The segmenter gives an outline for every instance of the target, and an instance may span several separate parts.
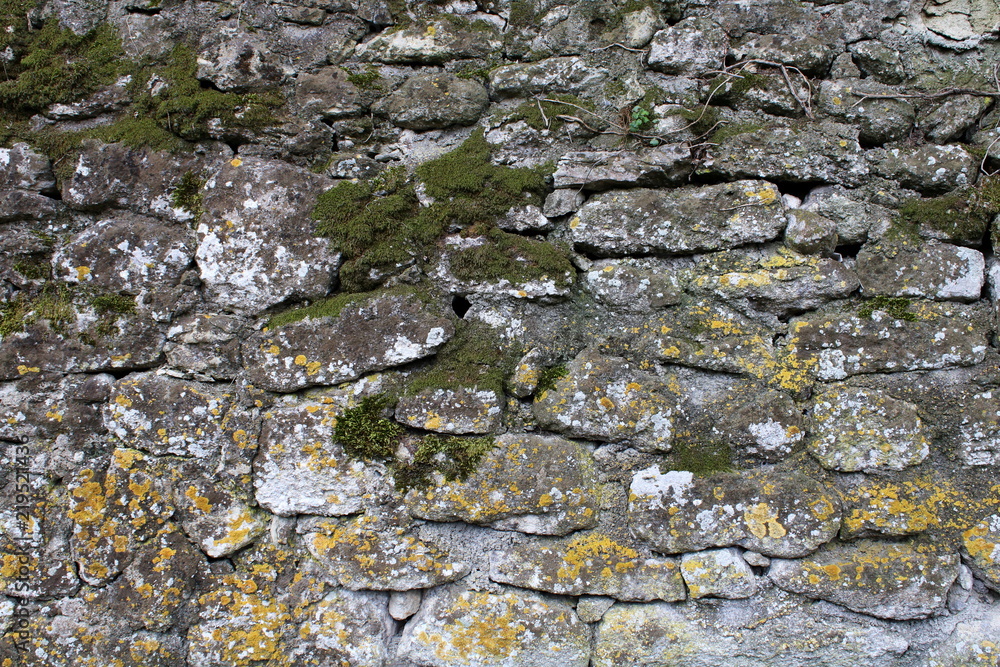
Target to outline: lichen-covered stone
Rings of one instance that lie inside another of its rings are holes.
[[[836,535],[841,522],[841,507],[838,493],[801,473],[758,472],[720,474],[698,479],[688,471],[661,472],[657,465],[634,474],[630,488],[628,518],[633,535],[650,544],[655,551],[666,553],[698,551],[706,548],[736,545],[770,556],[797,557],[811,553]]]
[[[655,558],[643,552],[635,545],[598,530],[567,538],[545,539],[524,543],[501,555],[492,565],[490,578],[494,581],[560,595],[586,595],[607,596],[618,600],[635,601],[663,600],[668,601],[684,600],[685,596],[684,585],[676,559]]]
[[[185,477],[175,485],[173,499],[178,519],[186,534],[212,559],[227,556],[250,544],[266,530],[269,517],[257,508],[246,488],[212,479],[202,474],[186,471]]]
[[[426,597],[418,614],[407,623],[399,647],[399,657],[430,667],[469,667],[488,664],[498,667],[586,667],[590,657],[589,631],[569,606],[533,593],[515,592],[497,593],[466,591],[454,587],[433,591]]]
[[[839,185],[832,185],[813,188],[802,203],[802,210],[817,213],[835,222],[838,242],[844,244],[860,244],[871,238],[878,238],[888,230],[894,221],[894,212],[881,205],[866,198],[863,192],[851,190]]]
[[[915,405],[894,398],[876,390],[847,387],[842,385],[831,385],[814,397],[812,416],[815,426],[807,448],[824,467],[843,472],[897,470],[922,462],[929,455],[929,443]]]
[[[751,667],[771,667],[778,663],[786,667],[853,667],[862,664],[878,667],[896,667],[900,658],[910,646],[903,632],[867,618],[833,614],[821,605],[790,598],[780,593],[768,595],[762,603],[750,606],[743,600],[717,602],[711,606],[696,601],[681,605],[664,603],[642,604],[616,604],[606,612],[597,629],[593,662],[594,667],[617,667],[622,664],[649,667],[716,667],[724,664]]]
[[[349,459],[333,436],[337,417],[343,410],[343,406],[321,400],[285,407],[279,407],[264,413],[260,438],[260,450],[254,462],[254,482],[256,502],[278,516],[293,516],[297,514],[313,514],[332,516],[356,513],[363,507],[364,496],[378,488],[383,473],[381,465]]]
[[[841,539],[877,535],[903,536],[942,530],[967,529],[987,503],[946,479],[935,478],[919,475],[893,480],[876,477],[867,477],[859,483],[842,490],[844,517],[841,530]]]
[[[1000,590],[1000,514],[991,514],[975,525],[971,527],[963,533],[963,554],[975,573],[989,585],[996,590]]]
[[[997,465],[1000,461],[1000,397],[995,390],[991,389],[964,397],[960,423],[957,429],[949,434],[956,447],[956,452],[963,464],[975,466]]]
[[[699,76],[720,68],[723,64],[729,45],[729,39],[725,31],[716,23],[708,18],[697,18],[691,17],[658,32],[653,36],[647,61],[651,68],[669,74],[682,74],[692,76]]]
[[[830,301],[845,297],[854,292],[859,285],[858,277],[842,264],[829,259],[801,255],[791,250],[779,247],[775,250],[757,253],[729,251],[704,256],[697,263],[691,286],[694,290],[712,293],[724,300],[738,302],[746,299],[758,310],[774,313],[781,316],[814,309]]]
[[[573,530],[594,527],[598,514],[597,484],[592,456],[584,446],[557,437],[522,434],[506,434],[497,438],[495,447],[483,457],[476,472],[465,480],[448,482],[435,474],[435,485],[428,489],[410,491],[405,500],[413,516],[434,521],[458,521],[491,526],[500,529],[547,535],[563,535]]]
[[[391,658],[389,644],[394,628],[382,594],[361,591],[335,590],[330,592],[308,609],[307,614],[299,628],[299,641],[289,653],[300,660],[320,664],[337,664],[352,667],[380,667],[387,664]]]
[[[830,545],[816,553],[800,560],[773,560],[768,576],[775,585],[785,590],[836,603],[858,612],[882,618],[901,620],[924,618],[940,611],[946,602],[948,589],[958,576],[959,559],[956,554],[942,553],[929,546],[922,547],[904,543],[865,541]]]
[[[730,47],[730,53],[739,60],[753,59],[777,62],[800,69],[804,72],[820,74],[832,61],[834,54],[830,45],[812,35],[766,34],[758,35],[752,33]]]
[[[1000,657],[1000,646],[996,640],[1000,633],[1000,621],[995,614],[987,612],[980,618],[956,624],[953,632],[929,652],[927,663],[928,667],[992,667]]]
[[[706,550],[695,553],[687,553],[682,556],[680,570],[688,590],[692,598],[713,597],[733,599],[748,598],[758,592],[760,584],[747,563],[736,548]]]
[[[681,302],[682,289],[677,276],[664,265],[655,260],[626,258],[602,260],[593,263],[582,276],[582,286],[598,300],[606,305],[634,312],[644,313]]]
[[[864,247],[857,257],[857,272],[865,293],[872,296],[880,294],[901,297],[912,297],[970,302],[980,298],[985,280],[985,261],[981,252],[970,248],[941,243],[930,243],[919,247],[878,244]]]
[[[559,159],[553,178],[555,188],[570,188],[596,191],[632,187],[656,187],[683,181],[692,171],[690,150],[685,144],[667,144],[639,153],[628,151],[592,151],[567,153]]]
[[[340,262],[340,254],[331,250],[326,240],[315,238],[313,224],[304,224],[315,205],[315,198],[330,185],[328,180],[285,163],[248,157],[231,159],[209,177],[202,191],[204,214],[198,222],[196,259],[207,294],[215,303],[233,311],[255,313],[289,299],[316,299],[327,295]]]
[[[787,217],[788,221],[785,231],[785,244],[794,251],[804,254],[830,255],[835,249],[838,239],[837,225],[832,221],[812,211],[797,209],[789,212]]]
[[[605,69],[589,66],[583,58],[573,56],[551,58],[531,63],[505,65],[492,70],[489,76],[491,93],[500,97],[518,97],[544,94],[549,95],[556,94],[579,93],[591,87],[597,87],[604,83],[609,73]]]
[[[411,535],[404,526],[368,515],[340,522],[329,520],[314,524],[305,536],[306,545],[313,556],[326,568],[340,584],[350,589],[393,590],[403,591],[418,588],[429,588],[460,579],[470,571],[466,563],[453,561],[443,547]]]
[[[31,148],[28,143],[16,142],[9,148],[0,148],[0,190],[25,190],[35,192],[52,192],[55,188],[56,182],[48,159]]]
[[[833,312],[811,315],[789,323],[792,337],[789,341],[802,363],[816,363],[819,379],[836,380],[859,374],[968,366],[981,362],[988,347],[980,319],[983,315],[974,307],[948,303],[920,302],[912,305],[913,321],[898,319],[883,310],[874,309],[870,317]]]
[[[880,175],[897,181],[904,187],[911,188],[927,194],[940,194],[971,183],[976,178],[979,160],[960,146],[955,144],[943,146],[928,144],[914,148],[893,148],[886,150],[884,156],[876,163],[875,168]]]
[[[478,81],[462,79],[448,73],[413,75],[397,90],[372,108],[375,112],[387,115],[391,122],[398,127],[421,131],[458,125],[472,125],[478,120],[488,104],[487,90]]]
[[[290,73],[288,65],[282,55],[271,51],[263,40],[258,37],[246,35],[241,39],[222,40],[202,51],[199,55],[196,75],[199,80],[209,81],[220,90],[226,92],[236,92],[263,91],[279,86]]]
[[[977,96],[961,95],[956,95],[946,98],[927,112],[919,119],[921,127],[925,129],[925,136],[927,140],[939,144],[943,144],[961,137],[971,128],[975,125],[989,105],[989,101],[985,98]]]
[[[731,183],[693,188],[689,187],[666,190],[638,190],[608,192],[592,198],[584,204],[569,224],[571,237],[578,248],[603,256],[618,256],[624,254],[689,253],[724,249],[752,243],[760,243],[776,238],[785,227],[784,210],[777,187],[763,181],[740,181]]]
[[[242,369],[240,350],[241,334],[246,323],[240,318],[220,313],[199,313],[178,319],[168,328],[164,352],[169,366],[181,373],[190,374],[198,379],[212,379],[216,380],[233,379]]]
[[[454,325],[411,294],[399,295],[385,294],[347,304],[336,317],[310,318],[272,330],[265,330],[254,334],[245,341],[242,350],[247,377],[255,386],[272,391],[290,392],[314,385],[331,385],[358,378],[364,374],[400,365],[434,354],[454,333]]]
[[[606,442],[623,442],[643,451],[669,451],[673,439],[674,421],[674,401],[660,378],[632,369],[623,359],[602,356],[592,349],[583,352],[567,365],[567,375],[555,381],[555,386],[537,396],[532,411],[541,426],[573,437]]]
[[[713,150],[714,159],[704,167],[709,171],[729,179],[756,178],[788,182],[802,182],[817,181],[847,185],[861,184],[867,179],[870,169],[858,140],[858,128],[829,121],[801,128],[787,127],[769,127],[739,134],[723,142]]]
[[[489,57],[499,52],[501,45],[497,32],[489,23],[482,21],[463,25],[458,21],[438,20],[427,23],[418,23],[381,34],[358,48],[356,52],[359,57],[389,63],[439,64],[454,59]]]
[[[206,458],[225,455],[239,459],[248,459],[257,447],[256,413],[238,405],[235,395],[211,385],[185,382],[151,373],[131,376],[116,383],[103,413],[105,427],[125,446],[160,455],[170,454]]]
[[[464,434],[472,433],[483,434],[495,431],[500,422],[502,407],[502,400],[494,391],[471,388],[460,388],[456,389],[427,389],[414,396],[403,397],[398,401],[395,412],[396,419],[409,426],[441,433]]]
[[[819,111],[841,122],[860,125],[859,139],[869,145],[880,145],[907,137],[915,122],[916,112],[913,104],[904,99],[892,98],[866,99],[865,95],[890,96],[899,93],[897,89],[868,80],[860,79],[840,79],[820,81],[817,105]]]

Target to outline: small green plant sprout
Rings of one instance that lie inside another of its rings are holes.
[[[651,121],[650,112],[641,106],[636,105],[631,109],[631,117],[628,129],[631,132],[638,132],[645,128]]]
[[[342,445],[346,454],[351,458],[372,461],[378,460],[385,461],[391,460],[399,443],[403,431],[401,426],[382,416],[385,409],[391,406],[393,400],[386,395],[380,394],[362,399],[356,407],[348,409],[337,419],[334,436],[334,440]]]

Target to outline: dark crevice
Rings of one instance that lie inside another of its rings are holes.
[[[131,6],[125,8],[126,14],[133,15],[137,14],[151,16],[161,14],[162,8],[158,7],[139,7]]]
[[[856,258],[858,254],[863,246],[864,244],[856,243],[854,244],[850,244],[838,245],[835,249],[835,253],[841,256],[841,258]]]
[[[204,79],[200,79],[199,84],[200,88],[208,90],[213,90],[220,93],[224,92],[216,85],[212,82],[208,80]]]
[[[774,184],[782,195],[790,195],[802,200],[815,188],[825,184],[816,182],[774,182]]]
[[[136,372],[140,372],[145,369],[124,369],[113,368],[109,369],[106,369],[100,372],[108,374],[112,376],[117,380],[121,380],[132,373]]]
[[[471,307],[471,303],[462,295],[457,294],[453,296],[451,306],[455,314],[460,318],[464,318],[464,317]]]

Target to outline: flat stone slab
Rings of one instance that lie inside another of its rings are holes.
[[[775,585],[785,590],[836,603],[858,612],[886,619],[907,620],[927,617],[942,609],[947,601],[948,590],[958,576],[959,558],[957,554],[937,553],[929,545],[922,549],[907,544],[864,540],[847,543],[828,545],[816,553],[800,560],[773,560],[768,576]]]
[[[527,592],[508,592],[498,593],[467,591],[452,587],[435,590],[426,597],[419,612],[406,625],[399,647],[399,657],[430,667],[471,667],[475,665],[493,665],[500,667],[587,667],[590,657],[590,640],[588,627],[580,621],[573,609],[564,603]]]
[[[693,170],[690,150],[686,144],[666,144],[643,152],[625,151],[588,151],[567,153],[560,158],[553,176],[555,188],[569,188],[596,191],[632,187],[658,187],[671,183],[677,183],[685,179]]]
[[[885,295],[897,297],[911,297],[968,302],[980,299],[985,281],[985,260],[981,252],[974,249],[942,243],[931,243],[925,245],[904,247],[881,244],[863,248],[857,258],[857,272],[866,296]]]
[[[825,468],[845,472],[889,470],[899,470],[922,462],[929,454],[929,443],[915,405],[895,399],[881,391],[833,384],[814,397],[812,416],[815,426],[808,442],[808,450]]]
[[[500,555],[499,561],[494,562],[490,575],[493,581],[560,595],[583,595],[606,596],[619,600],[632,601],[662,600],[667,601],[683,600],[687,596],[676,558],[653,558],[629,541],[623,541],[601,531],[593,531],[568,538],[544,539],[524,543]]]
[[[501,97],[520,97],[543,94],[548,95],[563,93],[578,93],[588,88],[602,84],[608,76],[607,70],[591,66],[582,58],[575,56],[550,58],[531,63],[503,65],[490,71],[489,77],[491,94]]]
[[[759,591],[761,585],[747,563],[735,548],[705,550],[700,552],[684,554],[681,559],[681,573],[692,598],[713,597],[732,599],[749,598]]]
[[[404,364],[433,354],[454,334],[454,327],[450,320],[441,316],[412,294],[383,294],[353,302],[345,306],[336,317],[304,320],[277,328],[256,333],[249,337],[242,348],[247,378],[257,387],[271,391],[290,392],[314,385],[332,385],[359,378],[364,374]]]
[[[634,474],[629,492],[628,521],[633,534],[659,552],[670,554],[698,551],[708,548],[738,545],[761,554],[786,558],[809,554],[834,537],[839,529],[841,520],[841,506],[838,492],[800,473],[752,472],[737,474],[721,474],[700,478],[687,471],[661,472],[657,465]]]
[[[679,303],[683,294],[679,279],[654,259],[638,259],[626,258],[599,260],[594,262],[586,272],[582,274],[581,286],[603,304],[633,312],[646,313],[650,311]]]
[[[753,243],[761,243],[777,238],[785,227],[785,212],[780,193],[774,185],[761,180],[745,180],[727,184],[659,190],[638,189],[625,191],[612,191],[598,195],[587,201],[569,223],[571,239],[579,250],[601,256],[619,256],[629,254],[684,254],[726,249]]]
[[[816,366],[817,376],[822,380],[838,380],[858,374],[937,369],[978,364],[985,358],[987,343],[982,311],[975,307],[949,303],[921,302],[910,306],[915,321],[899,320],[883,310],[874,310],[870,317],[835,312],[814,314],[790,323],[790,345],[803,363]]]
[[[497,438],[495,447],[484,456],[476,472],[463,481],[446,482],[438,473],[434,475],[435,485],[425,490],[411,490],[406,497],[407,508],[416,517],[434,521],[457,521],[490,526],[499,529],[546,535],[564,535],[573,530],[592,527],[596,524],[598,509],[598,487],[592,456],[585,446],[557,437],[526,434],[506,434]]]
[[[503,403],[501,397],[494,391],[477,389],[473,387],[453,389],[426,389],[414,396],[405,396],[399,399],[395,411],[396,419],[407,426],[441,433],[456,434],[484,434],[492,432],[499,426]]]
[[[957,144],[944,145],[926,144],[918,147],[893,148],[886,150],[882,157],[875,165],[875,170],[884,177],[898,181],[904,187],[914,189],[927,194],[940,194],[974,182],[980,160]]]
[[[625,442],[642,451],[669,451],[673,438],[674,427],[672,418],[675,400],[660,378],[632,369],[623,359],[603,356],[588,348],[566,366],[567,374],[556,381],[552,389],[542,391],[536,398],[532,411],[541,426],[573,437],[606,442]]]

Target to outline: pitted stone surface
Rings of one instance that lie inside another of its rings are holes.
[[[482,460],[477,471],[464,481],[447,482],[436,476],[434,486],[426,490],[411,490],[406,498],[408,508],[414,516],[433,521],[461,521],[492,526],[499,529],[546,535],[563,535],[573,530],[594,527],[598,513],[597,486],[592,455],[582,445],[557,437],[522,434],[507,434],[497,438],[496,445]]]
[[[56,183],[48,158],[32,149],[30,145],[19,141],[8,148],[0,148],[0,190],[25,190],[34,192],[53,191]]]
[[[493,391],[473,388],[453,389],[427,389],[414,396],[402,397],[397,404],[395,414],[397,420],[408,426],[442,433],[461,434],[485,434],[493,431],[499,426],[502,409],[501,398]]]
[[[899,297],[911,297],[969,302],[980,298],[985,280],[985,260],[981,252],[969,248],[940,243],[933,243],[918,247],[896,247],[880,244],[863,248],[857,259],[857,271],[865,294],[873,296],[880,294]]]
[[[463,27],[457,22],[439,20],[424,24],[419,23],[379,35],[359,48],[358,55],[363,58],[388,63],[413,63],[436,64],[455,59],[486,57],[496,52],[501,46],[497,33],[487,22],[483,21]]]
[[[901,620],[924,618],[940,610],[946,604],[948,589],[957,577],[959,560],[958,555],[938,552],[930,545],[922,547],[901,543],[863,541],[829,545],[812,555],[797,561],[773,561],[768,576],[775,585],[785,590],[830,601],[856,611],[881,618]]]
[[[654,260],[632,259],[610,260],[595,261],[582,276],[582,286],[599,301],[610,306],[642,313],[679,303],[681,299],[681,286],[676,276],[669,272],[668,267]]]
[[[313,299],[327,295],[340,262],[340,254],[330,250],[327,241],[313,236],[314,229],[311,224],[301,224],[308,218],[317,196],[331,184],[325,179],[285,163],[248,157],[232,159],[209,177],[203,189],[204,214],[197,223],[198,244],[196,258],[207,293],[219,304],[233,311],[255,313],[289,299]]]
[[[656,33],[653,37],[647,62],[651,68],[670,74],[681,74],[697,76],[716,70],[724,60],[729,44],[728,36],[722,28],[710,19],[704,18],[690,18]]]
[[[486,89],[476,81],[466,80],[450,74],[429,74],[413,76],[387,98],[373,107],[376,112],[387,115],[395,126],[420,131],[459,125],[472,125],[478,120],[488,104],[488,95]]]
[[[760,243],[776,238],[785,227],[784,210],[777,188],[768,182],[748,180],[712,186],[663,190],[647,190],[613,191],[596,196],[584,204],[569,224],[571,237],[578,248],[603,256],[619,256],[624,254],[687,253],[717,250],[753,243]]]
[[[880,175],[897,180],[903,186],[929,194],[939,194],[973,182],[976,176],[978,160],[959,145],[941,146],[931,144],[913,148],[893,148],[886,150],[884,157],[875,165],[875,169]]]
[[[855,388],[834,384],[815,396],[812,414],[815,427],[808,445],[809,450],[824,467],[843,472],[897,470],[922,462],[929,454],[929,443],[915,405],[895,399],[879,391]]]
[[[691,171],[690,149],[684,143],[661,146],[638,154],[628,151],[611,152],[605,151],[567,153],[560,158],[553,176],[555,188],[570,188],[596,191],[630,187],[656,187],[683,181]]]
[[[565,93],[578,93],[590,87],[595,87],[604,83],[608,74],[605,70],[591,66],[582,58],[573,56],[551,58],[531,63],[505,65],[492,70],[489,75],[491,93],[501,97],[512,97],[529,95]]]
[[[751,472],[739,474],[720,474],[700,479],[686,471],[661,472],[657,465],[634,474],[629,493],[628,521],[633,534],[657,551],[668,554],[696,551],[712,547],[737,545],[765,555],[787,558],[807,555],[836,536],[841,521],[841,506],[839,496],[835,491],[800,473]]]
[[[440,316],[414,295],[396,295],[388,294],[351,302],[334,318],[311,319],[256,333],[244,343],[242,350],[247,377],[258,387],[273,391],[289,392],[315,385],[332,385],[357,378],[367,373],[400,365],[434,354],[455,332],[450,320]]]
[[[685,599],[684,583],[676,560],[669,558],[654,558],[638,549],[638,545],[614,537],[598,530],[565,538],[539,540],[525,543],[500,556],[491,569],[490,578],[494,581],[555,594],[607,596],[618,600],[633,601],[663,600],[674,601]]]
[[[834,312],[808,316],[790,323],[792,336],[789,342],[802,363],[814,365],[821,380],[837,380],[860,374],[970,366],[983,361],[987,346],[980,313],[974,306],[922,302],[913,305],[914,321],[898,319],[883,310],[874,309],[870,318]]]
[[[733,599],[749,598],[759,591],[760,584],[747,563],[736,548],[706,550],[695,553],[684,554],[681,559],[681,573],[692,598],[713,597]]]
[[[399,648],[399,656],[429,667],[452,667],[490,664],[499,667],[586,667],[590,657],[589,632],[587,626],[580,621],[573,609],[561,602],[543,598],[535,593],[515,592],[492,593],[446,588],[429,594],[422,605],[421,610],[406,626]]]
[[[573,437],[606,442],[625,442],[642,451],[669,451],[673,438],[674,425],[673,420],[674,402],[665,385],[659,378],[633,369],[622,359],[602,356],[594,349],[584,351],[566,366],[567,374],[556,381],[553,388],[542,392],[537,396],[532,411],[541,426]]]

